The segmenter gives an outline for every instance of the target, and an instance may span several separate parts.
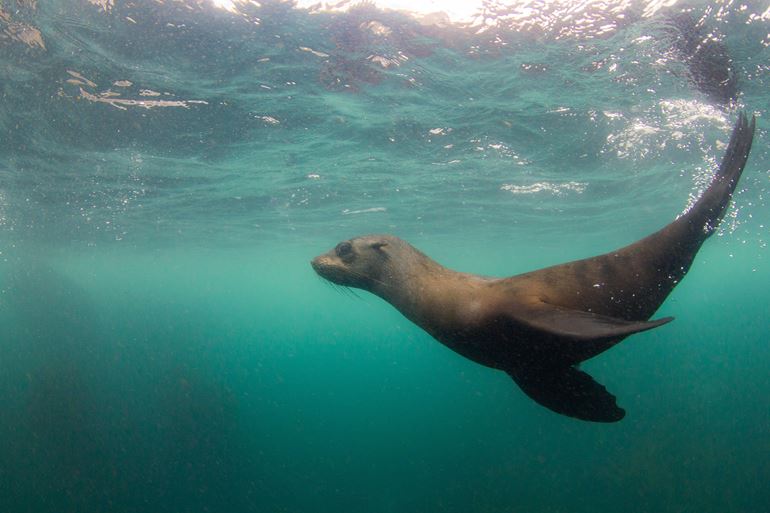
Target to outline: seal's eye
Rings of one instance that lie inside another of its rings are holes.
[[[338,257],[342,258],[348,256],[352,253],[352,246],[349,242],[345,241],[340,243],[335,247],[335,251]]]

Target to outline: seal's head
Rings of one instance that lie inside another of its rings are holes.
[[[387,268],[390,257],[389,250],[401,240],[395,237],[386,235],[368,235],[340,242],[335,248],[328,252],[318,256],[311,261],[311,265],[320,276],[338,285],[353,287],[370,291],[385,280],[384,272]]]

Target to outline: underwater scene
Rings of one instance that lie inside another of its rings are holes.
[[[0,0],[0,513],[345,513],[590,513],[770,512],[770,124],[770,8],[765,0],[256,1],[250,0]]]

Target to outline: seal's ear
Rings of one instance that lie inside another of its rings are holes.
[[[378,241],[373,243],[372,242],[371,247],[374,249],[379,251],[382,247],[387,246],[387,242],[383,241]]]

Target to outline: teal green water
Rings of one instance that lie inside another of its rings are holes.
[[[425,27],[402,15],[363,8],[348,14],[310,13],[275,2],[230,13],[202,3],[116,3],[106,10],[87,3],[1,1],[0,14],[0,511],[6,512],[616,512],[759,512],[770,506],[770,395],[768,205],[770,162],[767,147],[769,27],[765,6],[682,3],[645,17],[645,3],[568,23],[548,1],[527,23],[476,34],[466,27]],[[632,337],[583,366],[618,397],[627,417],[617,424],[598,425],[556,415],[528,399],[506,375],[461,359],[374,296],[332,288],[315,275],[308,261],[345,238],[365,233],[394,232],[450,268],[501,277],[604,252],[640,238],[671,221],[708,182],[740,108],[757,113],[757,137],[733,206],[719,232],[704,245],[688,275],[655,316],[676,316],[674,323]],[[678,49],[673,15],[688,8],[720,41],[738,78],[737,101],[720,105],[693,77],[693,60]]]

